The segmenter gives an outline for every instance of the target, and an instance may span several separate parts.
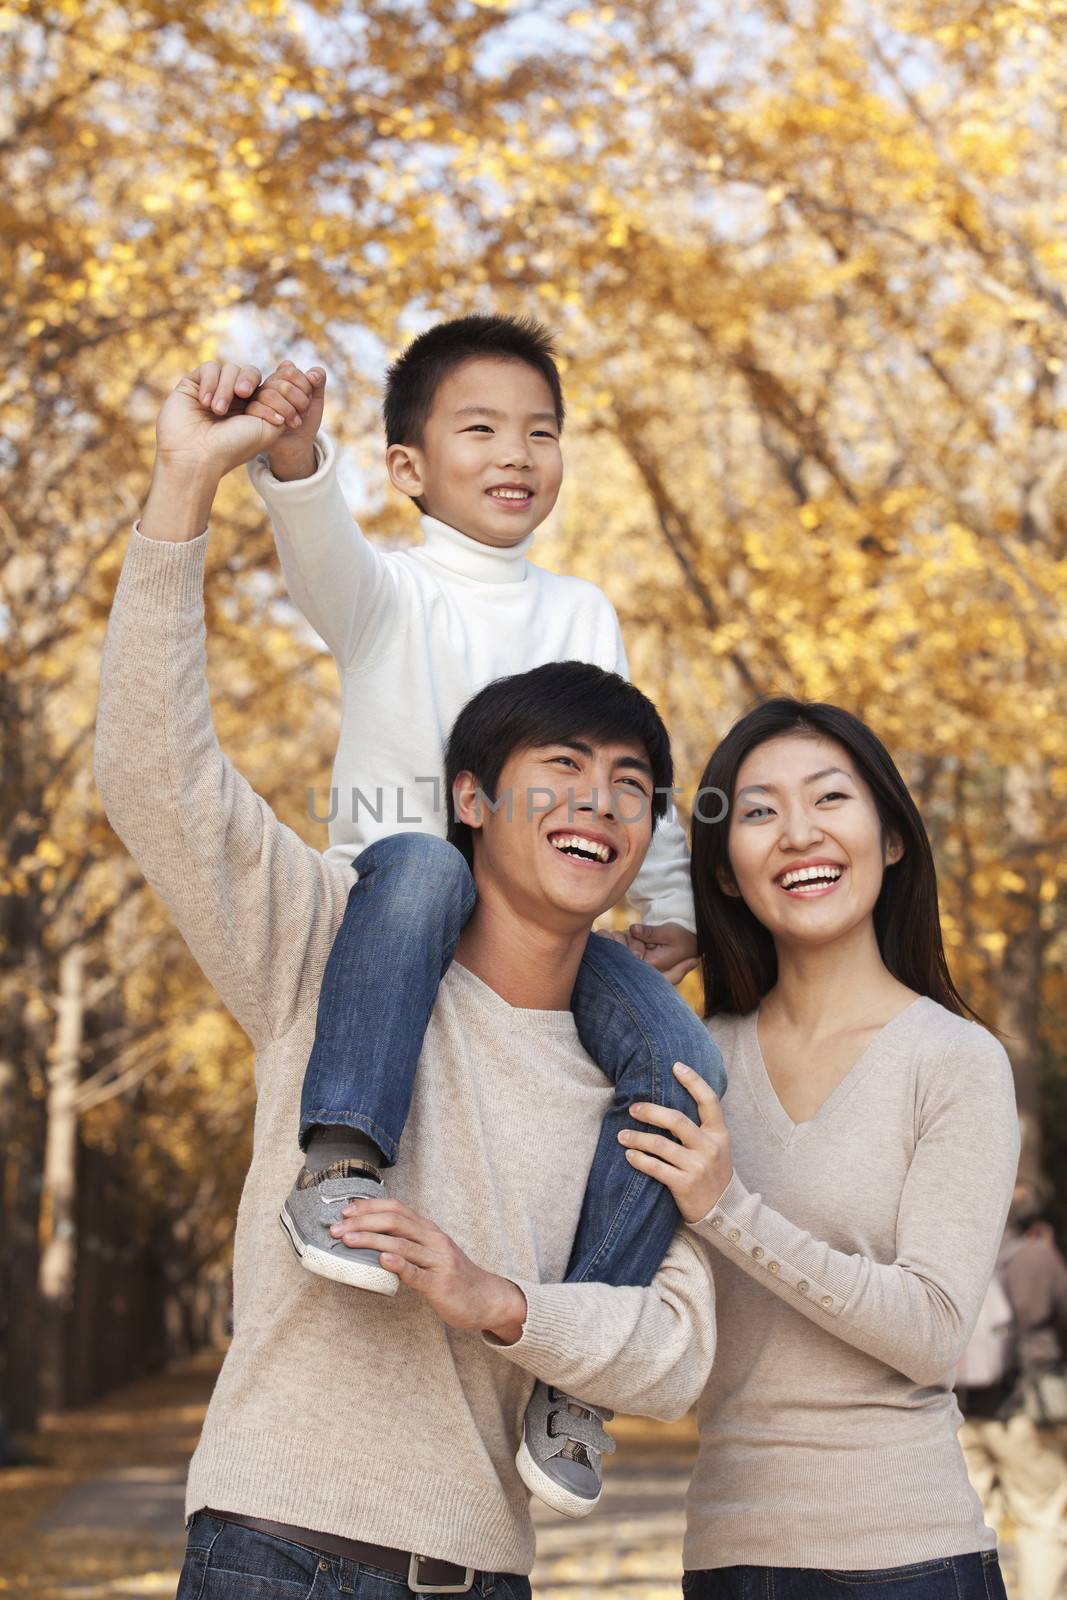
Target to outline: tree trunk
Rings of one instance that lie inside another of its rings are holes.
[[[74,1292],[77,1247],[76,1198],[78,1122],[75,1102],[80,1077],[85,1005],[85,948],[80,942],[71,945],[60,959],[56,1033],[52,1064],[49,1069],[46,1111],[47,1127],[41,1201],[42,1249],[39,1284],[42,1308],[41,1393],[44,1406],[56,1410],[65,1403],[65,1333]]]
[[[1026,886],[1012,893],[1007,940],[999,970],[997,1024],[1013,1066],[1022,1140],[1018,1180],[1045,1196],[1049,1187],[1043,1168],[1041,1129],[1041,1055],[1040,1020],[1046,936],[1041,928],[1041,870],[1033,861],[1033,850],[1041,832],[1034,798],[1037,787],[1036,773],[1017,765],[1008,772],[1012,837],[1007,860]]]

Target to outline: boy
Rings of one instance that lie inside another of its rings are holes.
[[[334,446],[320,431],[325,377],[284,364],[250,398],[247,413],[286,430],[248,470],[272,514],[282,566],[292,597],[333,651],[343,683],[342,727],[335,764],[328,858],[350,862],[358,877],[325,973],[301,1106],[300,1141],[306,1157],[281,1218],[305,1267],[326,1277],[380,1293],[394,1294],[398,1280],[374,1251],[320,1242],[321,1191],[343,1177],[354,1195],[380,1192],[383,1168],[394,1164],[414,1090],[416,1066],[436,992],[475,901],[469,857],[441,839],[446,820],[437,795],[447,730],[463,704],[489,681],[545,663],[577,658],[629,676],[617,618],[605,596],[591,584],[546,573],[525,560],[534,533],[556,503],[562,476],[559,440],[564,408],[551,342],[537,324],[507,318],[470,317],[439,325],[418,337],[388,373],[385,406],[388,475],[422,512],[423,547],[383,556],[360,535],[336,484]],[[683,1059],[721,1092],[725,1082],[717,1052],[692,1012],[655,970],[606,938],[590,939],[571,1001],[581,1041],[614,1084],[620,1108],[649,1098],[690,1108],[670,1069]],[[627,1164],[608,1118],[593,1167],[566,1281],[648,1284],[678,1223],[671,1195]],[[518,1467],[530,1490],[567,1515],[584,1516],[600,1498],[600,1456],[582,1403],[537,1387],[528,1414]],[[692,911],[685,842],[671,805],[663,834],[654,838],[634,895],[664,922],[653,938],[679,978],[693,962]],[[587,818],[573,814],[549,846],[572,860],[575,885],[611,871],[610,847]],[[224,414],[254,370],[229,366],[200,403]]]

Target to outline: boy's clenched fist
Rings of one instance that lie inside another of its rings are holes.
[[[246,409],[248,414],[269,422],[281,415],[285,420],[285,429],[267,449],[269,466],[274,476],[284,480],[311,476],[316,468],[313,443],[321,424],[324,405],[326,376],[322,369],[313,366],[305,375],[292,361],[285,360],[257,387]]]

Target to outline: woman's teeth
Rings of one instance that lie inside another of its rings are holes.
[[[843,867],[819,866],[790,871],[779,878],[778,882],[783,889],[804,892],[805,888],[815,887],[820,888],[836,882],[843,874]]]

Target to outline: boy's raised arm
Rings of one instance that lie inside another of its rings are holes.
[[[270,513],[283,576],[294,604],[322,637],[342,671],[353,661],[372,616],[379,618],[394,596],[384,560],[355,522],[338,483],[336,448],[321,426],[326,375],[313,368],[306,376],[286,361],[258,389],[251,403],[251,414],[266,417],[273,405],[304,394],[309,402],[296,427],[286,428],[272,445],[247,464],[249,478]]]
[[[184,378],[165,404],[156,428],[160,449],[139,531],[135,527],[121,572],[104,647],[93,770],[107,817],[152,886],[164,901],[195,957],[236,1018],[259,1047],[284,1034],[305,1008],[315,1003],[323,967],[344,908],[348,881],[279,820],[222,753],[213,726],[206,674],[203,580],[209,511],[220,478],[275,430],[246,416],[212,418],[197,402],[200,369]]]

